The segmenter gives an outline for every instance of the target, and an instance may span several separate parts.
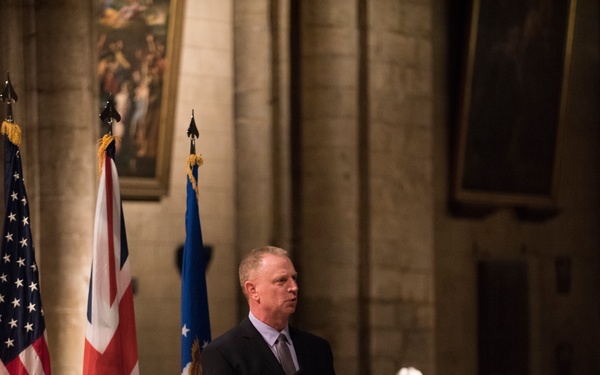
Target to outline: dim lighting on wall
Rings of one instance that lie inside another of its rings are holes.
[[[565,256],[561,256],[555,259],[556,275],[556,284],[557,290],[559,294],[568,295],[571,289],[572,271],[572,261],[570,257]]]

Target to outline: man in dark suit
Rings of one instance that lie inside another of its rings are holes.
[[[202,352],[202,375],[291,375],[295,374],[310,375],[335,375],[332,351],[328,342],[322,338],[288,325],[288,320],[291,314],[295,312],[297,301],[298,286],[296,282],[297,274],[294,267],[285,250],[269,246],[252,250],[242,261],[239,268],[239,277],[242,290],[248,301],[250,313],[241,323],[213,341]]]

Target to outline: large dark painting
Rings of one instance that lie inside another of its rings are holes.
[[[120,175],[121,193],[124,198],[153,199],[158,198],[167,192],[175,101],[180,34],[182,0],[143,0],[135,1],[113,0],[100,0],[99,37],[97,43],[99,57],[97,68],[100,91],[100,112],[104,107],[109,96],[113,98],[117,111],[121,114],[122,120],[113,124],[113,135],[118,136],[116,162]],[[107,127],[100,129],[100,135],[106,133]]]
[[[575,11],[575,0],[523,1],[519,0],[493,1],[474,0],[473,6],[461,112],[460,113],[457,164],[454,186],[454,199],[460,203],[542,207],[555,205],[556,186],[560,146],[560,131],[564,122],[568,76]]]

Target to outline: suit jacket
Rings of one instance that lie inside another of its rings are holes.
[[[241,323],[207,345],[202,352],[202,375],[285,375],[279,362],[259,332],[246,317]],[[295,350],[300,369],[298,375],[335,375],[333,364],[333,356],[331,348],[327,341],[317,336],[290,326],[290,334]]]

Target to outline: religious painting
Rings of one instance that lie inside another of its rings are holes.
[[[182,0],[101,0],[97,46],[98,52],[97,72],[100,96],[100,114],[110,97],[121,117],[121,121],[112,123],[112,134],[117,137],[115,161],[120,175],[121,196],[126,199],[158,199],[167,193],[169,172],[181,30]],[[101,124],[100,137],[108,131],[108,124]]]
[[[575,14],[575,0],[553,0],[526,2],[520,0],[498,1],[473,0],[471,20],[459,122],[459,132],[453,193],[456,202],[467,204],[498,206],[549,208],[555,206],[557,177],[560,151],[560,133],[565,119],[566,97]]]

